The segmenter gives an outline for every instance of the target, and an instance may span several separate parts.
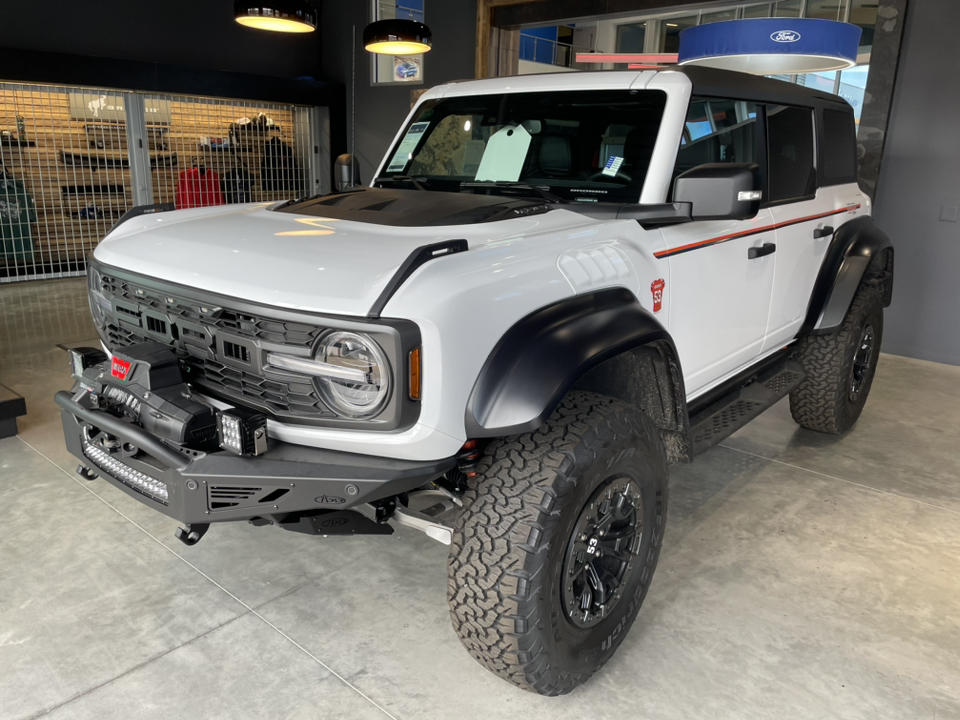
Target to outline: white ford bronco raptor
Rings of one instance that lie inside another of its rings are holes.
[[[445,84],[426,93],[414,107],[369,187],[351,186],[326,195],[293,201],[158,212],[136,208],[100,243],[89,263],[90,306],[104,348],[71,353],[76,385],[58,396],[68,446],[88,480],[97,476],[184,525],[176,534],[190,546],[214,523],[243,520],[318,535],[389,534],[398,523],[450,545],[448,595],[454,628],[470,654],[489,670],[522,688],[545,695],[566,694],[609,661],[634,621],[653,577],[666,529],[669,463],[687,462],[789,394],[793,419],[809,430],[842,434],[857,421],[871,388],[892,288],[894,250],[870,218],[871,201],[858,187],[854,114],[841,98],[777,81],[701,67],[516,77]]]

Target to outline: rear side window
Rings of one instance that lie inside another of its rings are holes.
[[[823,114],[823,123],[824,129],[822,141],[821,166],[824,185],[834,185],[856,181],[856,128],[852,113],[826,109]]]
[[[701,164],[710,163],[748,163],[757,162],[757,130],[758,116],[756,103],[732,100],[695,98],[690,105],[678,154],[674,177]]]
[[[813,114],[812,109],[782,106],[769,106],[767,110],[767,133],[769,174],[769,202],[779,202],[800,199],[814,195],[816,190],[816,172],[814,160],[814,133]]]

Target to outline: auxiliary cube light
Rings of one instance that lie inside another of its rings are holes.
[[[78,379],[83,375],[83,371],[106,360],[108,356],[103,351],[95,348],[85,347],[81,347],[68,350],[71,366],[73,376]]]
[[[217,413],[217,423],[220,448],[245,457],[249,455],[255,456],[267,452],[267,440],[266,417],[262,414],[239,408],[228,409]]]

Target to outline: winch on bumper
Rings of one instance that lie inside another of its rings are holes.
[[[456,466],[456,458],[424,462],[389,459],[300,446],[267,438],[261,418],[243,410],[218,410],[192,396],[189,386],[182,380],[176,355],[170,348],[154,343],[146,343],[117,352],[112,360],[95,350],[71,352],[77,382],[71,391],[57,393],[68,450],[81,461],[81,474],[90,480],[98,475],[139,501],[188,525],[177,536],[193,545],[213,522],[252,520],[257,524],[276,523],[286,528],[312,534],[388,534],[393,529],[349,508],[414,490]],[[235,447],[233,452],[217,448],[224,445]]]

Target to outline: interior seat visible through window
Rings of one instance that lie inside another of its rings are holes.
[[[570,139],[563,136],[545,136],[540,146],[539,157],[540,170],[544,176],[549,178],[562,177],[569,177],[572,170],[572,155]]]

